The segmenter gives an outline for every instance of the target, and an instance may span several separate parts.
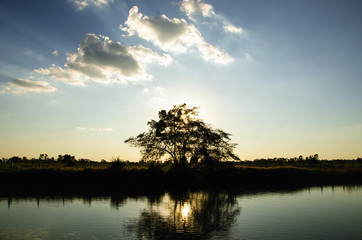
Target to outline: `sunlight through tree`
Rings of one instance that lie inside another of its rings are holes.
[[[170,111],[162,110],[159,113],[159,121],[152,120],[147,123],[150,127],[148,131],[140,134],[138,136],[129,138],[125,142],[135,147],[140,147],[143,158],[143,160],[154,160],[158,161],[163,159],[164,157],[168,157],[173,161],[175,165],[186,166],[187,164],[192,165],[201,163],[208,167],[212,166],[218,162],[230,159],[239,160],[238,156],[233,153],[236,144],[230,142],[230,134],[220,129],[214,129],[209,125],[204,123],[198,116],[198,107],[190,107],[185,104],[175,105]]]

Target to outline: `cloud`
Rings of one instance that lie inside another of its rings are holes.
[[[102,7],[109,4],[110,3],[114,1],[112,0],[70,0],[77,8],[78,11],[82,11],[83,10],[91,5],[93,5],[97,7]]]
[[[225,64],[233,61],[233,58],[225,52],[205,41],[201,34],[195,26],[187,23],[185,19],[179,19],[175,18],[171,19],[164,15],[151,17],[145,16],[141,13],[138,12],[138,7],[134,6],[129,12],[129,16],[124,26],[120,26],[121,30],[128,32],[128,36],[132,36],[136,34],[141,38],[146,40],[152,42],[161,49],[167,52],[172,52],[179,53],[186,52],[191,47],[195,47],[201,53],[201,57],[205,60]]]
[[[201,0],[183,0],[180,6],[180,10],[185,13],[190,20],[196,22],[198,17],[201,16],[204,18],[208,17],[218,19],[224,25],[224,29],[226,32],[235,33],[237,34],[242,32],[244,30],[240,27],[238,27],[231,24],[225,17],[221,15],[216,13],[213,6],[204,2]]]
[[[180,10],[186,14],[190,20],[196,21],[196,19],[192,16],[196,14],[200,14],[204,17],[209,17],[215,14],[214,10],[212,5],[202,2],[204,1],[198,0],[183,0],[182,4],[181,2]]]
[[[164,101],[165,101],[165,99],[160,97],[152,97],[151,99],[153,103],[160,103]]]
[[[240,27],[237,27],[230,24],[229,25],[225,25],[224,28],[225,31],[233,33],[240,33],[244,30]]]
[[[247,61],[248,60],[250,62],[254,62],[254,61],[250,54],[249,53],[245,53],[243,54]]]
[[[54,50],[52,53],[53,55],[58,56],[59,52],[58,54],[58,50]]]
[[[154,62],[161,65],[167,65],[173,60],[167,53],[161,56],[150,49],[142,46],[127,46],[123,45],[119,42],[114,42],[106,36],[91,34],[85,34],[76,53],[67,53],[67,61],[63,68],[53,65],[49,68],[43,68],[35,69],[35,72],[42,74],[49,75],[54,78],[74,85],[83,85],[87,81],[93,81],[103,83],[118,82],[126,84],[130,81],[135,81],[148,80],[153,77],[146,72],[146,65]]]
[[[52,92],[56,91],[56,88],[55,88],[48,83],[43,81],[37,81],[20,78],[18,78],[12,80],[8,82],[8,86],[5,90],[10,91],[15,93],[26,92]]]
[[[34,71],[37,73],[45,75],[49,75],[54,78],[68,83],[74,85],[84,85],[84,83],[83,83],[86,79],[80,74],[77,73],[73,71],[67,71],[60,67],[53,64],[52,65],[50,68],[43,68],[35,69]]]
[[[111,128],[94,128],[80,127],[76,127],[77,130],[86,131],[93,131],[91,132],[95,131],[102,132],[106,132],[113,131],[113,129]]]
[[[43,55],[35,53],[31,50],[29,49],[27,49],[24,53],[25,55],[36,59],[39,61],[43,61],[45,59]]]
[[[144,87],[143,89],[143,93],[147,95],[152,99],[150,100],[154,103],[160,103],[166,100],[165,99],[164,97],[165,95],[165,89],[159,86],[154,86],[152,87]]]

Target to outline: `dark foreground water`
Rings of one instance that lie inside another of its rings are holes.
[[[78,197],[0,198],[0,239],[362,239],[362,186],[312,188],[293,191],[285,191],[249,193],[203,192],[166,193],[149,196]]]

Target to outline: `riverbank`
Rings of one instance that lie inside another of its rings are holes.
[[[75,170],[73,169],[41,169],[19,170],[11,170],[0,173],[0,180],[2,184],[0,192],[1,196],[12,195],[27,195],[40,194],[49,195],[72,194],[111,194],[127,192],[168,191],[174,191],[188,189],[216,189],[245,191],[252,190],[260,190],[307,187],[317,186],[332,185],[362,184],[362,168],[358,167],[350,168],[338,168],[328,169],[287,167],[269,168],[241,167],[236,167],[215,170],[197,169],[172,169],[165,171],[159,168],[140,169],[134,168],[128,169],[120,168],[90,169]]]

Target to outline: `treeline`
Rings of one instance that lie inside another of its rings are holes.
[[[0,195],[13,195],[20,194],[24,195],[41,194],[47,195],[56,194],[105,194],[118,193],[122,191],[138,192],[149,191],[165,191],[185,189],[234,189],[246,191],[260,189],[278,189],[311,186],[361,184],[362,178],[361,158],[353,160],[336,160],[331,161],[307,158],[287,159],[282,158],[264,159],[257,159],[253,161],[221,162],[214,168],[207,168],[200,163],[189,167],[181,167],[171,161],[162,162],[156,161],[147,161],[131,162],[115,158],[111,161],[100,162],[83,159],[76,159],[73,155],[65,154],[53,160],[43,155],[37,159],[10,158],[0,164],[0,182],[4,183],[0,191]],[[343,161],[343,167],[339,164]]]
[[[60,155],[56,158],[50,157],[46,154],[40,154],[38,158],[31,158],[14,156],[10,158],[4,158],[0,159],[0,170],[5,171],[9,169],[19,170],[34,169],[76,169],[80,170],[90,168],[94,169],[115,168],[125,168],[123,167],[132,168],[152,168],[156,165],[159,166],[164,165],[162,166],[170,165],[167,163],[161,164],[159,163],[139,161],[140,162],[132,162],[128,160],[123,160],[119,157],[112,157],[112,159],[107,162],[104,158],[100,161],[96,161],[85,158],[81,158],[77,159],[75,156],[68,154]]]
[[[298,157],[290,158],[280,158],[256,159],[251,161],[249,160],[237,162],[234,162],[235,165],[243,166],[262,167],[280,167],[284,166],[303,167],[353,167],[358,166],[362,167],[362,158],[350,159],[341,159],[327,160],[319,159],[318,153],[304,158],[302,155]]]
[[[122,168],[126,167],[131,168],[157,168],[166,169],[173,165],[173,161],[158,162],[160,161],[145,161],[141,160],[137,162],[132,162],[127,160],[123,160],[119,157],[114,157],[109,162],[103,159],[100,161],[96,161],[84,158],[77,159],[75,156],[68,154],[60,155],[56,158],[50,157],[46,154],[40,154],[38,158],[31,158],[14,156],[10,158],[4,158],[0,159],[1,168],[56,168],[67,168],[71,167],[76,168]],[[296,167],[320,167],[324,168],[333,167],[362,167],[362,158],[350,159],[320,160],[318,154],[317,154],[306,157],[301,156],[292,158],[266,158],[252,160],[236,161],[222,162],[215,166],[217,168],[226,166],[230,167],[289,167],[287,166]],[[195,165],[191,168],[199,168],[203,166]]]
[[[22,157],[14,156],[10,158],[4,158],[0,159],[0,163],[4,163],[1,165],[6,165],[11,168],[16,167],[30,167],[34,168],[35,167],[39,168],[50,167],[73,167],[77,165],[80,166],[92,166],[103,165],[108,162],[104,159],[99,162],[84,158],[76,159],[76,157],[72,155],[68,154],[60,155],[56,158],[50,157],[46,154],[40,154],[38,158],[28,158],[24,156]]]
[[[24,163],[28,162],[31,163],[38,162],[40,161],[49,163],[56,162],[96,162],[89,159],[86,159],[82,158],[77,160],[75,157],[69,154],[62,155],[58,155],[58,158],[50,157],[46,154],[41,154],[40,153],[39,158],[28,158],[24,156],[22,157],[14,156],[10,158],[4,158],[0,159],[0,161],[4,163],[8,162],[19,163]]]

